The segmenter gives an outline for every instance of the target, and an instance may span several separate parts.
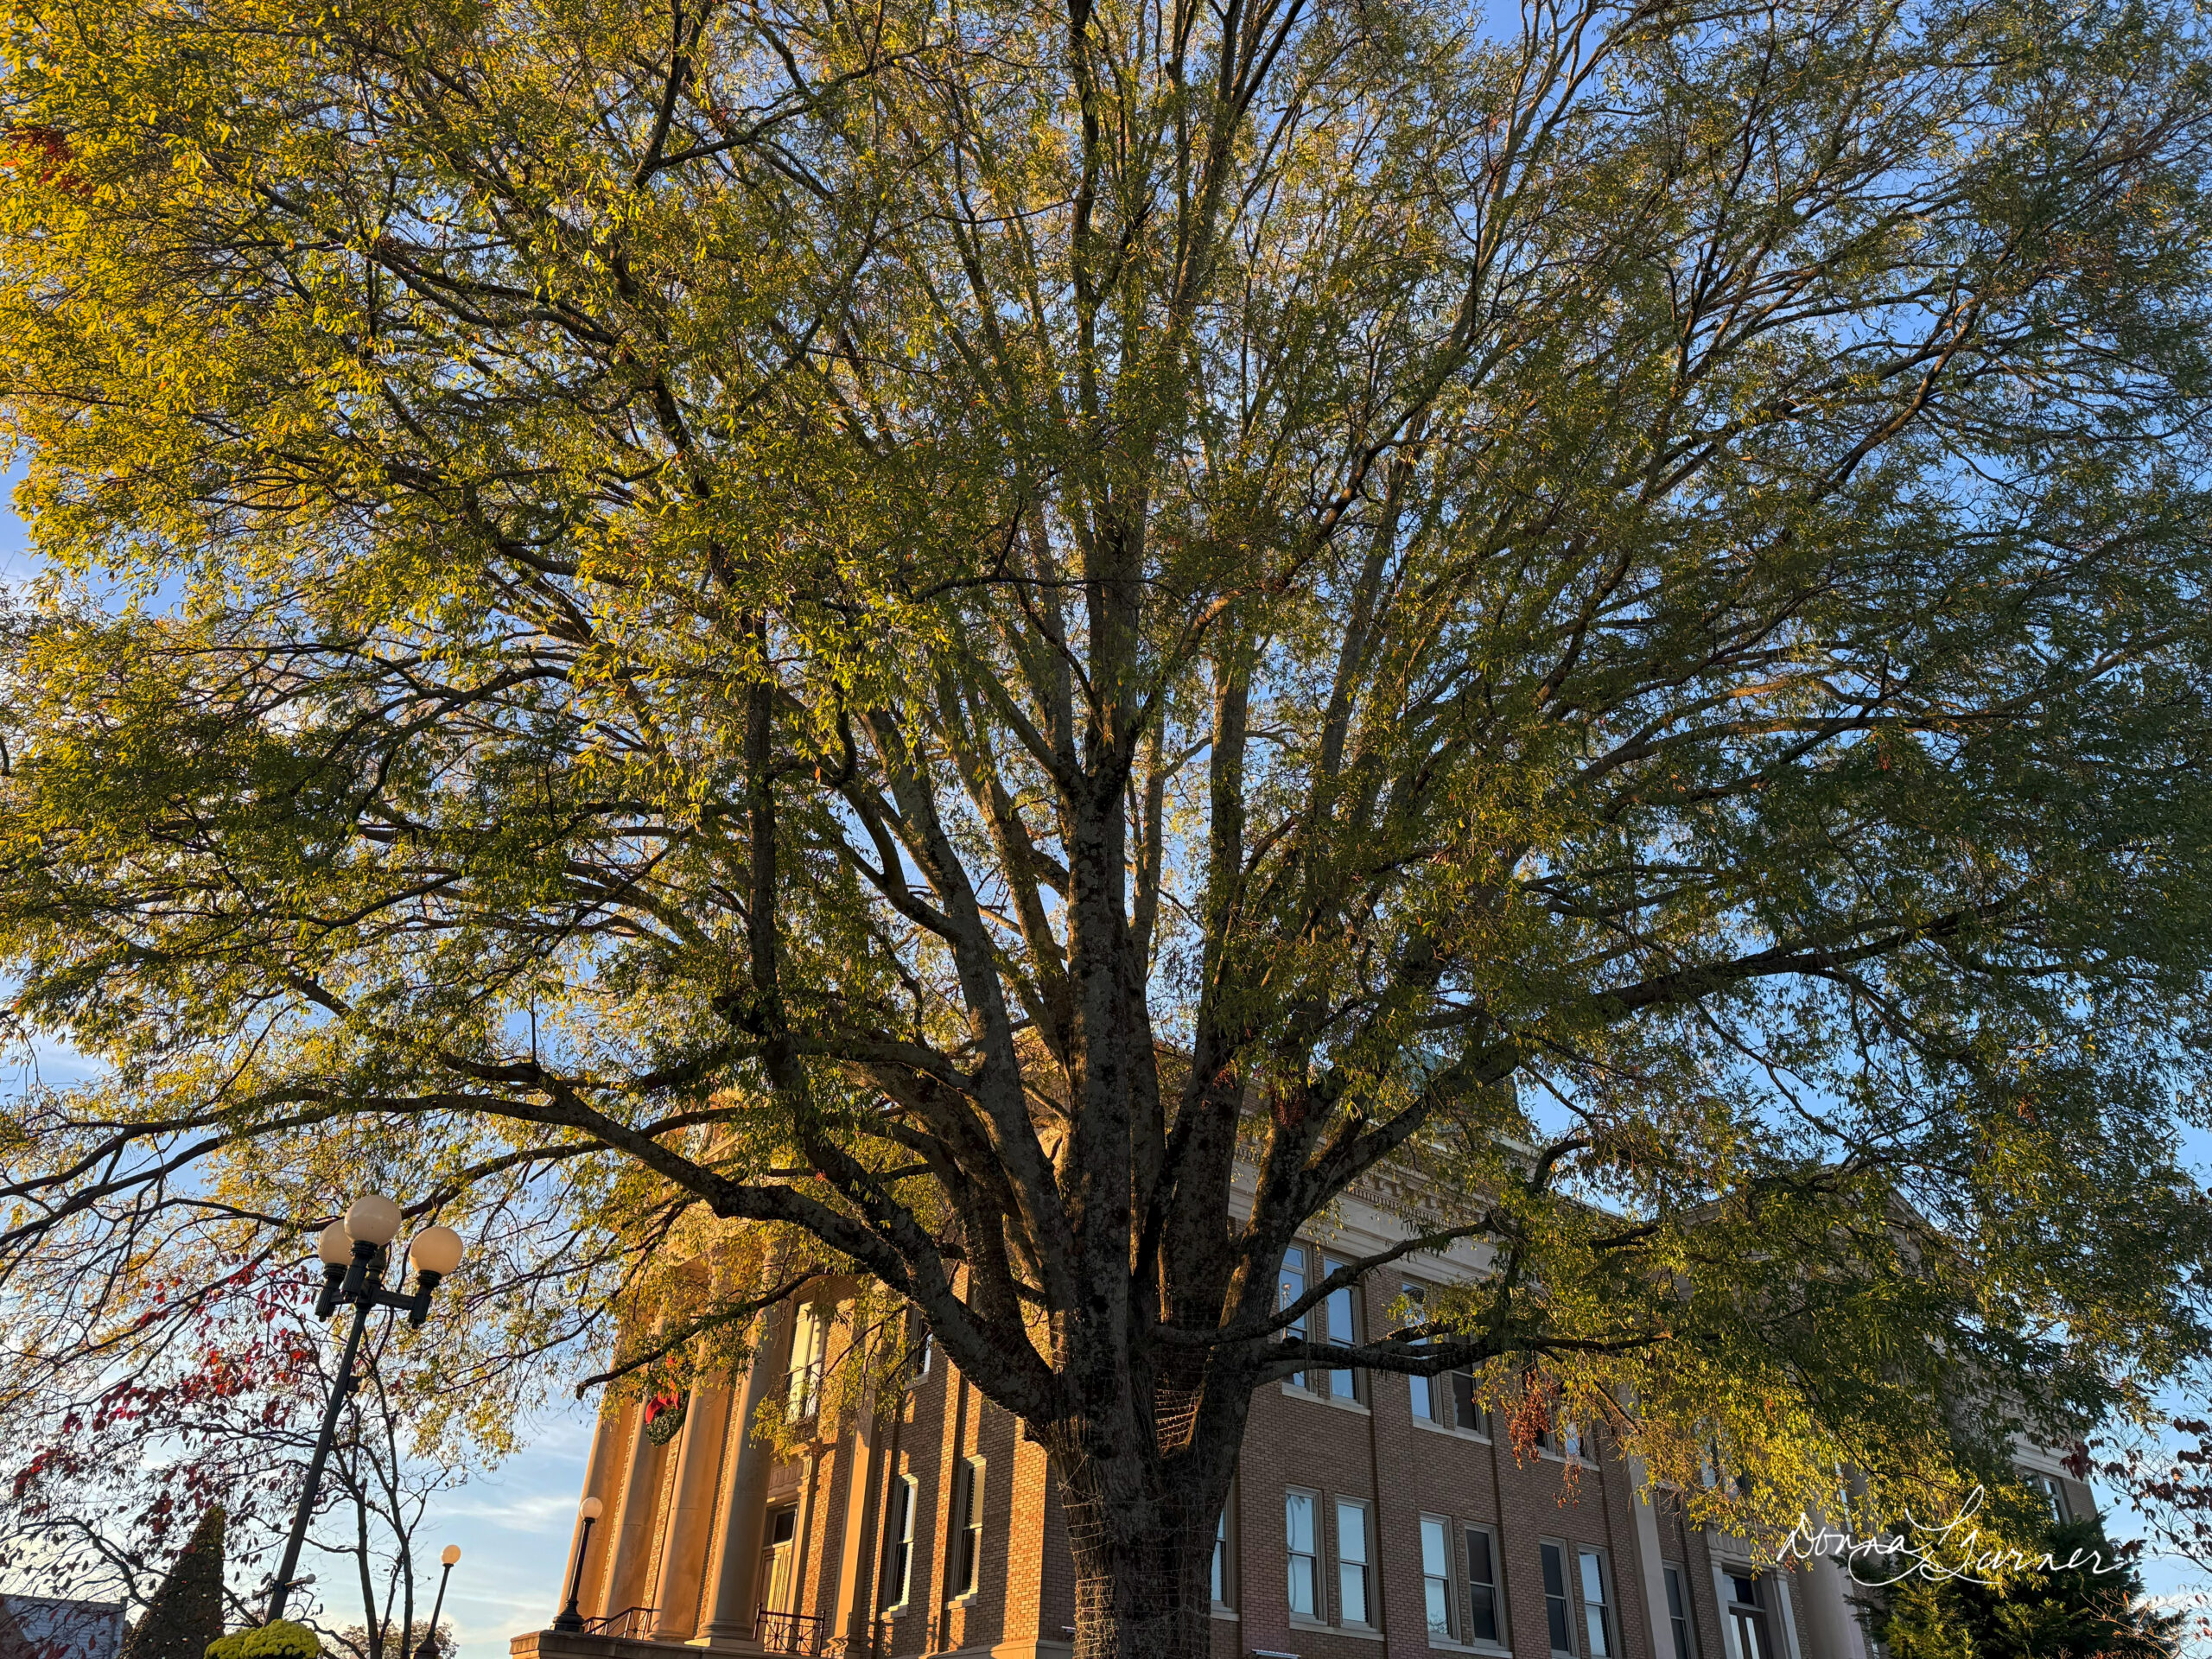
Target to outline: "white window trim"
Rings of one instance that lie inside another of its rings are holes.
[[[1483,1445],[1492,1445],[1492,1437],[1476,1430],[1461,1428],[1455,1424],[1448,1424],[1415,1415],[1410,1419],[1415,1427],[1428,1432]]]
[[[1576,1546],[1572,1541],[1559,1537],[1541,1537],[1539,1542],[1535,1591],[1543,1605],[1539,1612],[1546,1625],[1547,1653],[1567,1659],[1588,1659],[1576,1644],[1563,1649],[1550,1646],[1548,1588],[1542,1576],[1542,1551],[1548,1547],[1559,1551],[1562,1589],[1566,1603],[1566,1626],[1569,1644],[1576,1643],[1579,1634],[1577,1614],[1580,1600],[1577,1577]]]
[[[1578,1541],[1571,1544],[1573,1560],[1572,1599],[1582,1614],[1582,1621],[1574,1632],[1583,1643],[1584,1659],[1597,1659],[1588,1652],[1587,1616],[1590,1605],[1586,1592],[1581,1571],[1583,1557],[1595,1556],[1605,1599],[1598,1605],[1601,1623],[1604,1626],[1607,1652],[1604,1659],[1622,1659],[1623,1645],[1622,1630],[1618,1605],[1619,1593],[1609,1551],[1603,1546]]]
[[[1287,1485],[1284,1490],[1286,1517],[1286,1577],[1284,1582],[1287,1618],[1294,1628],[1326,1630],[1327,1589],[1324,1571],[1328,1558],[1325,1544],[1323,1511],[1324,1496],[1316,1490]],[[1289,1605],[1287,1564],[1293,1556],[1287,1527],[1287,1506],[1291,1497],[1305,1497],[1312,1505],[1313,1529],[1312,1552],[1305,1557],[1313,1564],[1312,1587],[1316,1611],[1313,1614],[1300,1613]]]
[[[2074,1512],[2075,1504],[2066,1488],[2067,1477],[2059,1472],[2023,1462],[2018,1467],[2027,1485],[2053,1510],[2055,1521],[2068,1523],[2084,1518]]]
[[[969,1535],[974,1536],[974,1552],[970,1562],[970,1584],[947,1599],[947,1605],[964,1605],[978,1599],[983,1587],[982,1561],[984,1527],[982,1508],[987,1459],[982,1453],[967,1455],[962,1460],[957,1497],[962,1505],[961,1523],[957,1529],[948,1572],[957,1570]]]
[[[1421,1560],[1423,1596],[1420,1613],[1429,1648],[1447,1650],[1465,1645],[1460,1639],[1462,1590],[1457,1557],[1462,1547],[1459,1522],[1452,1516],[1427,1512],[1416,1513],[1417,1532],[1421,1539]],[[1427,1557],[1427,1529],[1432,1522],[1443,1529],[1446,1629],[1440,1636],[1427,1620],[1427,1588],[1429,1577]]]
[[[1314,1280],[1313,1269],[1318,1253],[1314,1246],[1295,1239],[1287,1249],[1285,1265],[1279,1269],[1279,1291],[1278,1313],[1291,1301],[1300,1300],[1311,1291]],[[1306,1382],[1294,1380],[1297,1377],[1310,1378],[1314,1374],[1312,1368],[1283,1379],[1281,1386],[1287,1395],[1313,1398],[1323,1397]],[[1316,1307],[1308,1307],[1294,1327],[1287,1327],[1281,1334],[1300,1340],[1310,1340]],[[1295,1252],[1299,1260],[1300,1285],[1295,1296],[1283,1297],[1281,1294],[1289,1255]]]
[[[1736,1623],[1729,1610],[1738,1605],[1726,1580],[1732,1571],[1752,1578],[1770,1592],[1773,1605],[1764,1609],[1782,1659],[1802,1659],[1788,1584],[1783,1574],[1761,1571],[1749,1562],[1718,1558],[1712,1564],[1713,1587],[1727,1659],[1751,1659],[1744,1653],[1737,1636]]]
[[[1685,1564],[1661,1559],[1659,1583],[1661,1603],[1656,1610],[1664,1625],[1669,1642],[1662,1659],[1704,1659],[1703,1646],[1695,1620],[1695,1611],[1688,1569]],[[1680,1587],[1683,1603],[1683,1619],[1688,1636],[1686,1655],[1676,1656],[1674,1651],[1673,1613],[1666,1599],[1667,1580],[1670,1573]]]
[[[1544,1441],[1548,1440],[1555,1442],[1558,1437],[1554,1427],[1548,1427],[1541,1433],[1535,1448],[1537,1456],[1541,1459],[1566,1465],[1571,1463],[1580,1467],[1594,1469],[1599,1465],[1587,1452],[1587,1437],[1577,1432],[1578,1450],[1571,1455],[1554,1449]]]
[[[1793,1601],[1787,1576],[1778,1571],[1764,1574],[1765,1582],[1772,1588],[1786,1659],[1802,1659],[1802,1649],[1798,1638]]]
[[[893,1541],[895,1546],[903,1546],[904,1554],[898,1599],[884,1610],[887,1615],[895,1615],[906,1610],[911,1603],[916,1518],[918,1499],[918,1481],[912,1473],[906,1473],[896,1478],[902,1492],[904,1507],[901,1517],[901,1536]]]
[[[789,1373],[785,1412],[787,1422],[804,1422],[818,1414],[826,1371],[830,1331],[836,1318],[836,1308],[830,1304],[809,1303],[802,1305],[795,1328],[793,1362]]]
[[[1726,1659],[1745,1659],[1737,1636],[1734,1619],[1730,1616],[1729,1610],[1733,1602],[1733,1597],[1726,1582],[1729,1568],[1739,1564],[1714,1558],[1710,1563],[1710,1578]]]
[[[1331,1404],[1342,1408],[1355,1408],[1363,1413],[1370,1409],[1367,1395],[1372,1379],[1359,1367],[1327,1367],[1321,1370],[1324,1387],[1316,1392]],[[1329,1328],[1331,1303],[1338,1294],[1347,1298],[1352,1329],[1344,1345],[1355,1347],[1363,1339],[1362,1332],[1365,1312],[1362,1284],[1357,1281],[1340,1293],[1333,1293],[1318,1305],[1326,1340],[1338,1340]],[[1339,1396],[1333,1389],[1333,1376],[1337,1370],[1348,1370],[1351,1376],[1352,1394]],[[1351,1262],[1321,1253],[1319,1256],[1323,1280]]]

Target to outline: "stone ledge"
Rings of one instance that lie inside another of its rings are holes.
[[[556,1631],[550,1629],[524,1632],[511,1638],[510,1651],[512,1659],[647,1659],[647,1656],[671,1656],[678,1647],[690,1651],[753,1656],[763,1654],[760,1645],[749,1639],[722,1639],[709,1641],[658,1641],[595,1633]]]

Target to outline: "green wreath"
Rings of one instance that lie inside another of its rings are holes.
[[[658,1446],[667,1445],[681,1429],[688,1413],[688,1393],[673,1392],[654,1396],[647,1401],[645,1409],[645,1436],[652,1443]]]

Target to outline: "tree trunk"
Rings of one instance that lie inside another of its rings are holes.
[[[1207,1659],[1211,1629],[1211,1565],[1215,1531],[1226,1491],[1227,1478],[1167,1484],[1139,1459],[1060,1459],[1061,1487],[1076,1580],[1074,1659]]]

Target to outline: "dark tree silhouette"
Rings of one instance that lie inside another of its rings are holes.
[[[1912,1580],[1892,1589],[1869,1622],[1872,1632],[1895,1659],[2170,1659],[2179,1652],[2183,1615],[2156,1611],[2145,1605],[2143,1580],[2132,1559],[2117,1554],[2094,1521],[2055,1523],[2045,1542],[2048,1568],[2031,1568],[1999,1587],[1970,1579]]]
[[[222,1636],[225,1510],[217,1504],[207,1510],[140,1620],[128,1631],[123,1646],[122,1659],[201,1659],[208,1644]]]

